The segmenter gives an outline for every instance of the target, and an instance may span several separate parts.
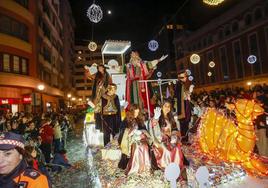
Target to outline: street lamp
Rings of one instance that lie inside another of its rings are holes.
[[[250,80],[248,83],[247,81],[247,84],[249,88],[250,91],[252,83]]]
[[[71,105],[70,98],[73,96],[71,94],[67,94],[68,100],[68,107],[72,106]]]
[[[46,87],[42,84],[39,84],[38,87],[37,87],[40,92],[41,96],[41,111],[43,114],[43,100],[42,93],[45,88]]]

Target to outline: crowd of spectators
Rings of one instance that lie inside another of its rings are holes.
[[[26,143],[24,148],[27,154],[28,154],[26,160],[29,165],[39,171],[48,176],[50,180],[50,172],[59,172],[65,167],[71,167],[66,157],[66,141],[68,136],[68,132],[72,131],[74,129],[75,123],[77,117],[70,113],[63,112],[59,113],[45,113],[35,114],[22,112],[18,112],[14,114],[10,112],[2,112],[0,115],[0,132],[11,132],[22,135]]]

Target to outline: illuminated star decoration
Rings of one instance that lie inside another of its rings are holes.
[[[93,3],[88,9],[87,12],[87,16],[90,20],[90,21],[94,23],[98,23],[103,17],[103,13],[101,7]]]
[[[95,42],[91,41],[88,45],[89,50],[91,51],[95,51],[97,48],[97,44]]]
[[[216,6],[222,3],[223,2],[225,1],[223,0],[203,0],[204,3],[212,6]]]
[[[250,64],[254,64],[257,60],[257,57],[255,55],[251,55],[247,58],[247,62]]]
[[[155,40],[151,40],[150,42],[149,40],[148,47],[151,51],[156,51],[158,49],[159,45],[157,41]]]
[[[200,56],[197,54],[192,54],[190,58],[191,63],[196,64],[200,62]]]

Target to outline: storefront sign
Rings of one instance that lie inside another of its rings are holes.
[[[22,100],[22,103],[26,104],[30,104],[32,102],[32,98],[29,96],[24,96]]]
[[[0,98],[0,105],[7,104],[19,104],[20,103],[20,99],[8,99]]]

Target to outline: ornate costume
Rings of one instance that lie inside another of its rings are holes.
[[[172,127],[170,122],[166,119],[164,125],[160,125],[158,121],[159,120],[152,119],[151,122],[152,131],[151,135],[153,135],[154,143],[154,154],[159,168],[164,170],[171,162],[177,163],[182,169],[183,165],[183,155],[181,150],[180,137],[180,132],[179,132],[177,127]]]
[[[151,168],[151,158],[149,152],[149,147],[148,143],[150,139],[149,133],[147,131],[144,125],[138,124],[135,119],[131,122],[126,122],[128,121],[124,120],[123,124],[132,124],[123,130],[125,131],[121,132],[122,141],[121,138],[119,141],[121,149],[122,154],[121,159],[119,163],[119,168],[127,170],[125,172],[127,175],[135,173],[140,173],[149,171]]]
[[[95,111],[96,129],[100,129],[101,127],[102,122],[100,113],[101,111],[101,102],[100,104],[101,98],[105,93],[107,89],[108,85],[112,83],[112,79],[107,71],[106,71],[104,66],[99,64],[98,69],[101,65],[103,67],[104,71],[104,73],[98,72],[94,74],[90,74],[89,68],[86,68],[86,75],[89,80],[94,80],[93,86],[92,89],[92,93],[91,100],[95,106],[94,111]]]
[[[101,106],[102,106],[101,110],[102,118],[103,118],[101,130],[103,131],[104,135],[104,145],[105,145],[110,142],[110,135],[111,133],[114,137],[118,132],[119,134],[119,129],[121,122],[121,112],[119,99],[117,95],[116,94],[112,95],[104,94],[102,97],[101,102]]]
[[[152,74],[156,66],[159,61],[158,60],[148,61],[142,61],[137,52],[132,52],[130,61],[126,66],[127,77],[126,84],[126,99],[128,102],[128,104],[134,104],[134,103],[139,105],[141,109],[148,109],[147,103],[149,105],[151,113],[153,111],[153,107],[150,103],[150,99],[149,101],[147,101],[146,94],[146,83],[142,82],[137,82],[140,80],[146,80],[151,77]],[[148,89],[148,94],[150,98],[150,96],[149,87]]]
[[[180,127],[181,133],[184,138],[183,139],[184,141],[188,141],[188,137],[187,133],[189,129],[189,123],[191,119],[191,113],[190,96],[191,92],[189,90],[190,83],[189,82],[186,73],[183,73],[182,75],[184,80],[179,80],[176,85],[175,90],[175,94],[177,101],[177,108],[178,118],[180,122]]]

